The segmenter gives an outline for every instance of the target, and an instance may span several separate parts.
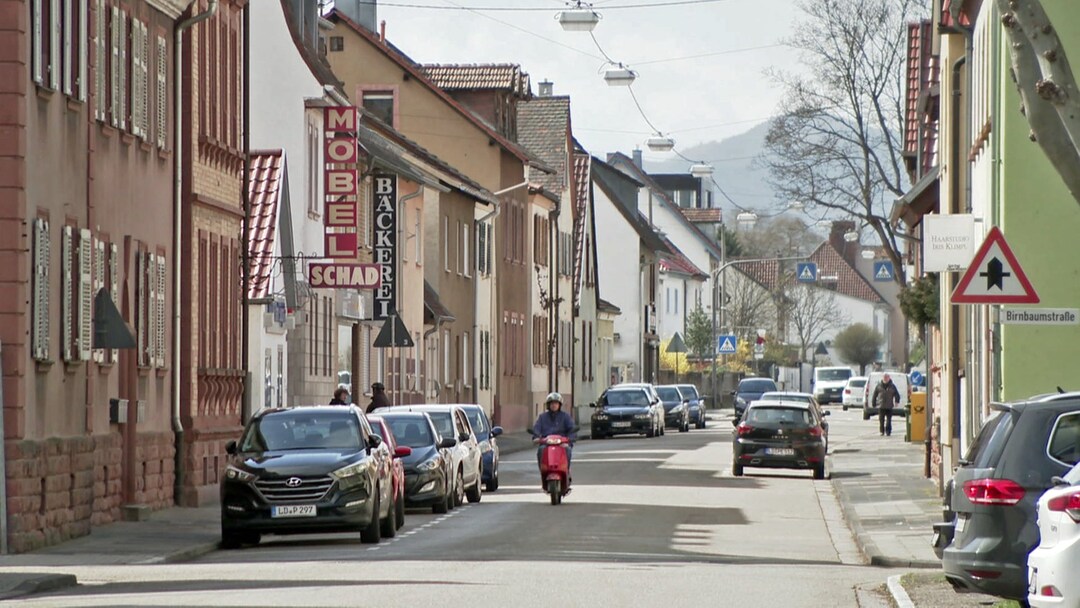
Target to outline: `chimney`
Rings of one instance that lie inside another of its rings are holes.
[[[634,165],[638,167],[639,169],[644,170],[643,165],[643,161],[642,150],[639,148],[635,148],[632,153],[632,158]]]
[[[861,247],[857,240],[849,242],[845,238],[845,234],[855,231],[856,225],[854,221],[846,220],[837,220],[832,223],[829,238],[830,243],[853,268],[856,263],[856,259],[860,253]]]
[[[378,34],[377,25],[377,0],[335,0],[334,6],[337,11],[345,16],[350,20],[363,27],[374,34]]]
[[[540,97],[549,97],[553,95],[553,82],[546,79],[538,84],[538,91]]]

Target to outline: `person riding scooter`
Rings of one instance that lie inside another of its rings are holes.
[[[561,410],[562,404],[562,396],[557,392],[552,392],[545,398],[545,411],[539,415],[532,428],[533,442],[540,445],[537,453],[539,461],[544,448],[543,439],[550,435],[557,435],[567,437],[571,443],[564,446],[567,454],[567,461],[570,461],[573,443],[576,439],[575,423],[569,414]]]

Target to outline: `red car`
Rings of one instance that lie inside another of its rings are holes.
[[[411,455],[412,449],[407,446],[399,446],[390,428],[380,416],[368,414],[367,418],[374,432],[387,444],[392,455],[392,494],[397,528],[404,527],[405,511],[405,477],[403,465],[400,458]]]

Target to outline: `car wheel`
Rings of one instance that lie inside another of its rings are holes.
[[[655,436],[656,434],[654,426],[656,425],[651,425],[649,429],[646,431],[645,435],[647,438],[651,438]]]
[[[230,530],[222,529],[220,547],[227,550],[238,549],[242,544],[242,538],[240,533]]]
[[[385,538],[392,538],[396,536],[398,526],[397,525],[396,506],[392,505],[388,510],[386,517],[380,521],[380,528],[381,536]]]
[[[374,502],[370,523],[361,531],[361,541],[364,543],[379,543],[381,539],[381,530],[379,513],[381,509],[380,498],[380,489],[377,485],[373,494]]]
[[[403,493],[399,495],[395,505],[395,518],[398,529],[404,528],[405,522],[405,502],[404,495]]]
[[[461,506],[465,503],[465,490],[462,471],[459,470],[455,479],[453,498],[453,508]]]
[[[699,414],[697,424],[697,428],[702,429],[706,428],[706,418],[704,412]]]
[[[452,506],[451,505],[452,498],[451,500],[452,490],[448,489],[442,500],[432,505],[432,512],[436,514],[444,514],[448,512]]]
[[[475,484],[467,490],[466,497],[469,503],[479,503],[482,498],[482,484],[480,472],[478,470],[476,478]]]
[[[848,411],[848,407],[845,403],[845,405],[842,405],[842,411]]]
[[[494,461],[493,470],[491,479],[486,483],[485,489],[489,492],[493,492],[497,490],[499,486],[498,466],[498,462]]]
[[[740,477],[744,475],[743,465],[737,463],[733,463],[732,468],[732,474],[737,477]]]
[[[823,463],[816,465],[813,470],[813,478],[816,480],[821,480],[825,479],[825,466],[824,461]]]
[[[870,416],[869,412],[864,408],[862,414],[864,422],[865,420],[869,420]]]
[[[685,433],[689,431],[690,429],[689,419],[685,418],[682,423],[679,429],[680,434],[681,433]]]
[[[604,437],[602,434],[595,431],[590,431],[590,439],[595,440],[603,439]]]

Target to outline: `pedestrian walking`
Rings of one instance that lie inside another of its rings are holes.
[[[390,405],[388,398],[386,395],[384,385],[380,382],[376,382],[371,385],[372,391],[371,401],[365,412],[368,413],[372,413],[377,409],[383,407],[389,407]]]
[[[900,396],[898,388],[892,381],[889,374],[884,374],[882,380],[875,388],[872,397],[872,401],[878,410],[879,426],[880,435],[885,436],[891,436],[892,428],[892,414],[894,407],[900,403]]]
[[[339,387],[334,392],[333,398],[329,402],[330,405],[347,405],[349,402],[349,392],[347,389]]]

